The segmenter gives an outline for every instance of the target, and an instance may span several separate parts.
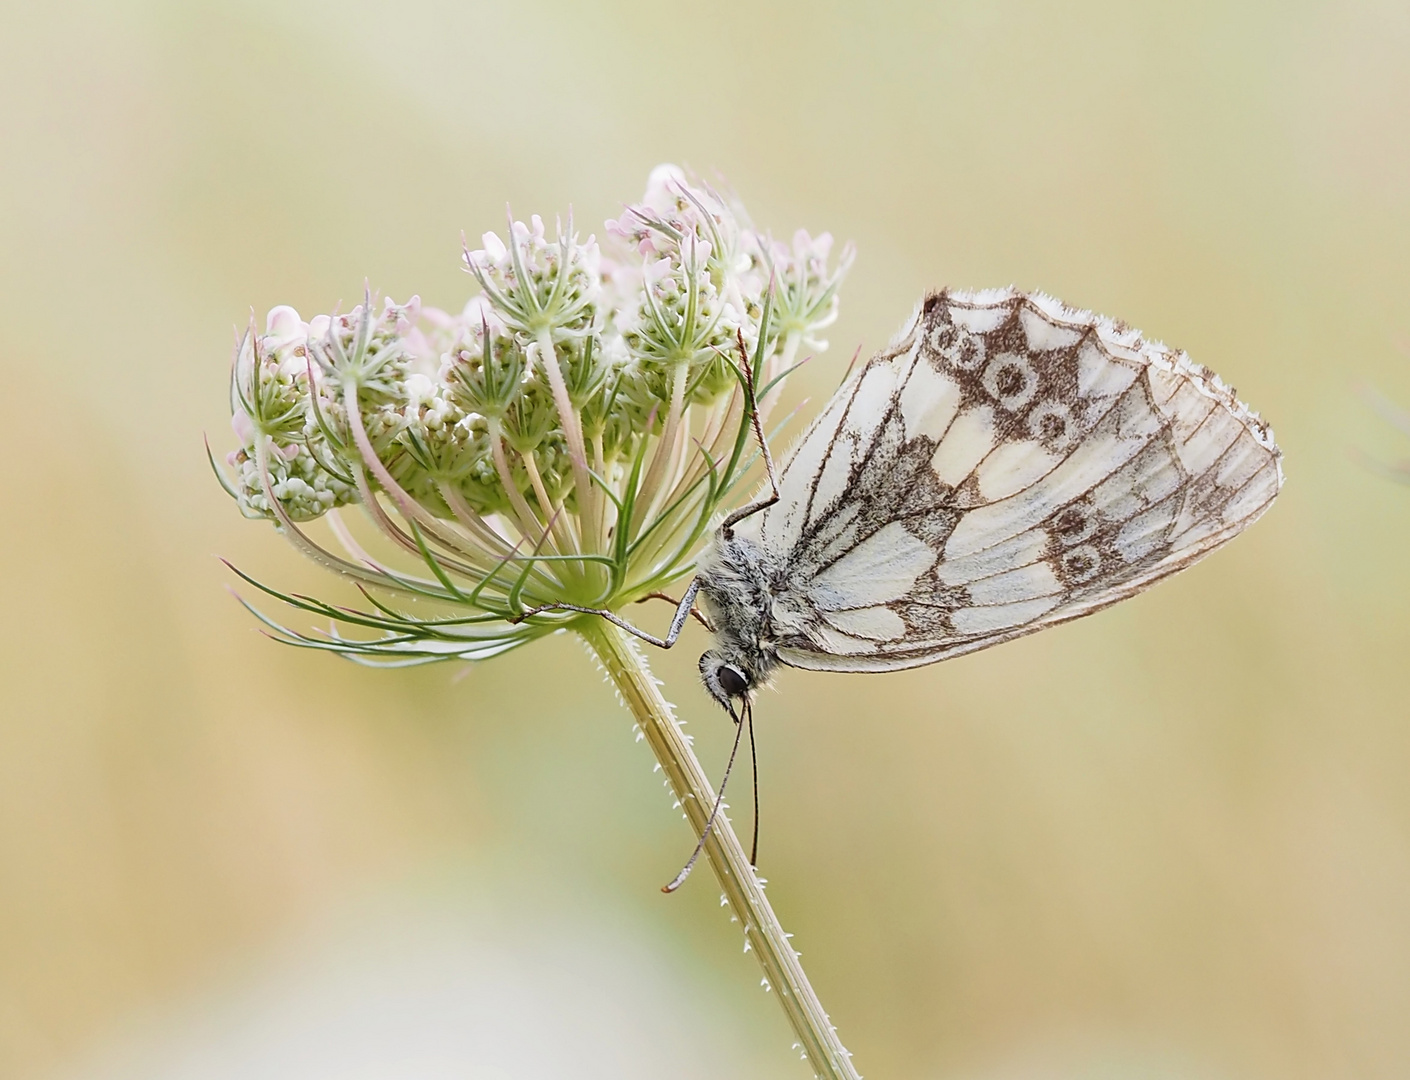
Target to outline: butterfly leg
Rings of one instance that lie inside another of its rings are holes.
[[[668,602],[675,608],[679,608],[681,602],[663,592],[652,592],[638,599],[635,603],[643,603],[654,599]],[[699,608],[691,606],[690,615],[707,630],[712,633],[716,633],[716,628]]]
[[[751,413],[751,423],[757,440],[760,446],[770,487],[770,493],[752,503],[738,509],[726,517],[721,526],[721,531],[727,540],[732,536],[733,525],[775,504],[780,498],[779,486],[774,462],[760,421],[754,389],[754,373],[748,361],[741,335],[739,345],[746,375],[745,383],[748,397],[747,405]]]
[[[561,602],[544,605],[527,610],[509,621],[517,624],[535,615],[551,611],[571,611],[599,616],[640,639],[660,648],[669,649],[675,644],[686,622],[690,618],[695,598],[700,588],[698,579],[692,579],[681,600],[667,634],[664,638],[653,635],[636,627],[609,610],[592,608]]]

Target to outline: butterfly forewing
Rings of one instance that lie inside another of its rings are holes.
[[[1066,308],[1050,298],[1005,290],[973,294],[943,292],[927,297],[897,341],[848,381],[803,438],[780,476],[780,502],[739,530],[756,536],[783,578],[774,591],[773,631],[781,660],[797,667],[881,671],[919,665],[1000,642],[1107,606],[1194,562],[1238,533],[1266,510],[1281,485],[1280,456],[1268,428],[1214,374],[1118,323]]]

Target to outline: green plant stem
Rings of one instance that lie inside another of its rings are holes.
[[[821,1005],[724,811],[717,818],[704,850],[731,909],[744,929],[747,945],[757,957],[772,993],[778,998],[798,1039],[798,1046],[820,1080],[859,1080],[859,1076]],[[623,631],[599,618],[589,617],[575,627],[602,662],[608,674],[635,717],[697,837],[703,832],[715,799],[714,791],[638,647]]]

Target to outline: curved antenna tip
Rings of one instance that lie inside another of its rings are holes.
[[[731,704],[728,711],[736,724],[736,735],[727,765],[722,778],[720,788],[709,816],[694,851],[682,869],[672,881],[662,888],[662,892],[669,894],[677,890],[684,882],[692,871],[712,832],[722,806],[724,794],[740,744],[743,728],[740,717],[736,714]]]

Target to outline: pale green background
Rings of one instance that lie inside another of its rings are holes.
[[[1123,318],[1214,367],[1273,423],[1288,457],[1286,493],[1250,534],[1190,573],[1095,618],[932,669],[883,677],[786,673],[759,706],[764,810],[762,868],[820,992],[868,1078],[1389,1078],[1410,1075],[1410,497],[1352,456],[1410,454],[1356,397],[1363,380],[1410,404],[1410,10],[1403,2],[1244,4],[348,4],[271,2],[0,6],[0,453],[0,1075],[19,1077],[805,1077],[708,878],[661,897],[690,841],[622,712],[581,649],[559,638],[475,669],[380,674],[270,644],[228,596],[216,552],[287,587],[335,591],[265,525],[243,521],[208,474],[200,438],[231,446],[223,400],[232,326],[280,301],[312,314],[374,288],[457,307],[468,294],[458,237],[501,225],[504,202],[598,227],[663,159],[725,173],[763,226],[831,230],[860,248],[830,351],[790,391],[825,397],[854,348],[875,349],[928,286],[1020,284]],[[693,683],[701,633],[657,667],[718,772],[729,727]]]

